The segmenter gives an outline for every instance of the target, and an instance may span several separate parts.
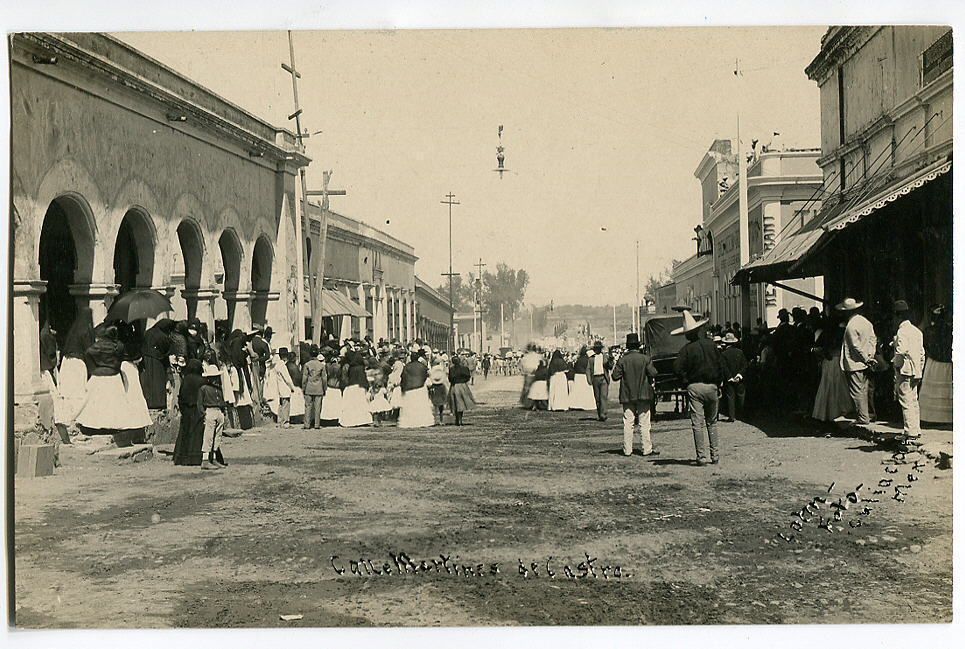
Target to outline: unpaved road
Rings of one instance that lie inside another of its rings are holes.
[[[604,425],[581,413],[528,413],[514,407],[520,379],[499,377],[473,387],[482,405],[466,417],[471,426],[402,431],[395,428],[311,431],[264,428],[225,442],[229,468],[214,473],[173,465],[165,455],[148,462],[121,464],[66,447],[56,476],[15,482],[16,622],[21,627],[228,627],[415,625],[594,625],[854,622],[935,622],[951,620],[952,472],[925,467],[903,503],[869,493],[881,478],[905,479],[910,463],[893,476],[882,471],[891,455],[852,438],[826,437],[811,426],[722,424],[722,464],[712,467],[688,466],[694,450],[687,419],[663,419],[653,427],[660,458],[622,457],[617,407]],[[882,502],[851,506],[831,533],[809,522],[800,533],[789,529],[791,514],[815,496],[823,496],[833,481],[837,498],[864,482],[863,495]],[[362,558],[376,567],[388,562],[391,575],[351,574],[350,560]],[[391,555],[401,552],[431,570],[399,575]],[[564,564],[576,575],[588,552],[598,577],[568,579]],[[519,561],[537,564],[538,575],[520,575]],[[453,565],[473,565],[473,573],[448,574]],[[301,614],[301,620],[281,621],[281,614]],[[796,534],[793,542],[782,541],[777,533]]]

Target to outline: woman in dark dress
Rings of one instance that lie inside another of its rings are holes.
[[[455,418],[455,425],[459,426],[463,425],[463,416],[464,412],[473,408],[476,404],[468,384],[471,379],[471,371],[466,365],[466,361],[455,355],[448,375],[451,386],[449,393],[449,407]]]
[[[144,334],[144,339],[142,351],[142,361],[143,369],[140,375],[140,380],[145,399],[149,409],[164,409],[167,405],[167,378],[169,363],[168,356],[170,352],[171,344],[170,335],[174,329],[175,324],[173,320],[165,318],[160,320]]]
[[[204,426],[203,411],[198,408],[198,397],[200,389],[204,382],[202,375],[202,364],[200,360],[192,359],[187,362],[183,372],[178,400],[181,417],[179,431],[174,450],[174,464],[178,465],[199,466],[202,461],[202,448],[204,432]]]

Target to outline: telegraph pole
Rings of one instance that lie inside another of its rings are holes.
[[[453,333],[454,335],[453,285],[452,280],[453,276],[452,265],[452,206],[461,204],[454,200],[455,196],[452,192],[446,195],[446,200],[439,202],[448,205],[449,227],[449,270],[448,274],[449,280],[449,296],[450,318],[449,334],[447,340],[448,352],[450,357],[454,349]]]
[[[740,66],[740,60],[736,59],[734,73],[737,78],[738,94],[737,135],[737,149],[739,172],[739,214],[739,263],[741,268],[749,263],[749,228],[747,182],[747,162],[741,138],[741,121],[743,101],[743,73]],[[739,314],[735,319],[746,325],[751,324],[750,314],[744,311],[749,311],[749,285],[740,286],[741,298],[739,306]]]
[[[298,243],[296,247],[296,270],[297,274],[296,289],[296,316],[298,321],[295,331],[300,334],[295,341],[296,345],[304,338],[305,331],[304,304],[304,253],[305,241],[303,235],[303,221],[307,212],[306,181],[305,166],[300,166],[299,171],[302,199],[296,202],[298,212],[295,225],[296,236]],[[301,76],[295,67],[293,40],[292,33],[289,29],[288,33],[290,60],[290,66],[282,62],[281,67],[291,75],[295,108],[295,112],[289,116],[289,120],[295,119],[296,125],[296,136],[299,146],[303,148],[303,136],[300,118],[302,111],[299,104],[297,81]],[[313,339],[315,330],[321,324],[313,322]],[[324,256],[324,249],[318,252]],[[311,301],[314,305],[314,295]]]
[[[474,265],[477,269],[477,276],[476,278],[477,286],[474,286],[475,295],[474,306],[474,335],[476,332],[476,317],[479,316],[479,352],[481,356],[483,352],[483,341],[482,324],[483,316],[481,300],[482,270],[486,265],[482,261],[481,256],[478,262]]]
[[[634,306],[634,321],[635,323],[634,330],[639,336],[640,322],[640,316],[639,312],[640,302],[640,278],[639,255],[639,239],[636,242],[636,302]]]

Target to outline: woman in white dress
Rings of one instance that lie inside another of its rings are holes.
[[[326,365],[327,387],[323,398],[320,419],[323,426],[333,426],[337,425],[342,413],[342,404],[343,398],[341,376],[341,367],[335,354],[329,347],[328,351],[323,353],[326,358]]]
[[[575,410],[596,411],[596,403],[594,393],[588,377],[592,352],[588,352],[587,346],[582,346],[573,368],[574,376],[570,397],[570,409]]]
[[[532,379],[527,396],[530,402],[530,409],[539,410],[545,410],[548,408],[549,390],[549,377],[547,365],[541,357],[538,361],[536,369],[532,375]]]
[[[57,378],[57,388],[60,396],[61,408],[61,422],[68,426],[73,424],[81,408],[86,403],[88,376],[88,369],[85,360],[86,351],[93,345],[95,341],[92,313],[89,307],[81,307],[69,329],[63,346],[61,363]]]
[[[149,412],[140,381],[139,371],[137,366],[141,359],[139,353],[135,347],[129,345],[126,351],[125,358],[122,362],[120,367],[126,395],[125,407],[129,418],[129,424],[126,428],[133,429],[145,428],[152,425],[153,421]]]
[[[78,425],[94,433],[111,434],[136,427],[132,420],[128,405],[128,395],[121,367],[124,360],[124,347],[119,341],[116,327],[108,326],[102,328],[98,334],[94,343],[86,351],[85,358],[91,369],[91,376],[87,383],[86,400],[82,405],[76,419]]]
[[[372,415],[369,408],[368,393],[369,389],[364,360],[361,354],[354,350],[348,350],[345,360],[348,367],[346,385],[342,394],[342,406],[339,421],[339,427],[355,427],[373,424]]]
[[[420,351],[412,354],[412,359],[403,369],[401,387],[403,392],[402,405],[399,420],[399,427],[406,429],[428,427],[434,426],[435,420],[426,384],[428,379],[429,373],[427,362],[424,352]]]
[[[554,411],[564,411],[569,409],[569,396],[567,374],[569,367],[564,358],[560,350],[555,350],[551,358],[548,370],[549,374],[549,410]]]

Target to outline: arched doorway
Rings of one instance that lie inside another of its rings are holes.
[[[219,239],[219,249],[221,257],[222,267],[221,277],[216,279],[220,285],[222,295],[236,293],[239,287],[240,279],[240,269],[242,258],[242,248],[238,237],[234,230],[226,229]],[[235,301],[222,298],[219,302],[220,307],[216,313],[216,319],[225,322],[225,327],[229,330],[233,327],[235,306]]]
[[[114,272],[114,283],[119,285],[119,294],[137,287],[151,287],[153,283],[154,258],[156,241],[154,229],[149,216],[137,209],[131,209],[125,215],[120,225],[115,243],[113,264]]]
[[[203,257],[205,251],[203,235],[197,223],[186,218],[178,225],[177,232],[181,255],[183,282],[183,288],[189,293],[189,297],[185,298],[187,318],[194,318],[197,314],[197,295],[190,296],[191,292],[196,292],[201,286]]]
[[[273,255],[271,246],[266,237],[262,236],[255,243],[252,259],[251,274],[251,288],[255,295],[252,301],[252,309],[251,316],[252,324],[265,324],[267,320],[267,313],[268,293],[270,289]]]
[[[43,221],[39,240],[38,263],[41,280],[47,282],[45,291],[39,298],[39,327],[48,321],[57,334],[58,343],[62,346],[67,332],[76,314],[77,304],[69,289],[72,284],[90,282],[93,272],[94,239],[89,209],[83,199],[64,195],[54,200],[49,205]]]

